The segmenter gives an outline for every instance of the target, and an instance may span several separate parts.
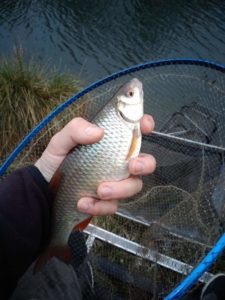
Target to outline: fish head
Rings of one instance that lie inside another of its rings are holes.
[[[134,78],[128,82],[119,89],[116,95],[116,106],[117,112],[122,119],[128,124],[132,124],[137,123],[139,122],[143,115],[143,88],[142,83],[136,78]]]

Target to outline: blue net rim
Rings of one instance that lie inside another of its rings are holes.
[[[98,87],[104,84],[117,78],[121,77],[130,73],[134,73],[141,70],[163,66],[174,65],[197,65],[212,69],[220,72],[225,73],[225,65],[202,59],[184,58],[173,58],[171,59],[167,59],[155,61],[150,61],[146,62],[123,69],[110,75],[91,84],[76,94],[69,98],[61,104],[42,120],[37,126],[33,128],[30,132],[17,146],[9,155],[3,163],[0,168],[0,176],[4,175],[7,169],[17,156],[31,140],[33,138],[56,116],[61,112],[68,106],[86,94]],[[164,300],[178,299],[186,293],[208,269],[215,261],[224,249],[225,247],[225,234],[223,234],[206,256],[202,260],[183,281],[180,282]]]

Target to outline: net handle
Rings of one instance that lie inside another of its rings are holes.
[[[164,298],[164,300],[180,299],[197,281],[202,275],[202,274],[208,270],[210,266],[214,263],[217,258],[222,252],[225,248],[225,233],[224,233],[209,252],[202,260],[191,272],[188,276],[184,277],[186,278],[178,284],[169,295]]]

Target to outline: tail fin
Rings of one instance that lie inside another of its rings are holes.
[[[40,271],[43,266],[53,257],[57,257],[63,261],[65,262],[69,262],[72,260],[72,256],[68,245],[64,245],[66,246],[49,246],[39,257],[35,263],[35,265],[33,271],[34,274]],[[91,217],[89,217],[78,224],[74,226],[73,231],[83,231],[87,226],[91,220],[92,219],[92,215]]]
[[[34,274],[40,271],[45,264],[53,257],[57,257],[61,259],[62,261],[67,262],[71,261],[72,257],[68,246],[54,246],[52,247],[50,246],[39,256],[35,263],[35,265],[33,269],[33,274]]]

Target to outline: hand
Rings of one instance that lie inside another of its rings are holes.
[[[90,197],[83,198],[79,200],[77,206],[79,210],[91,215],[107,215],[115,213],[117,209],[118,200],[132,196],[137,193],[142,189],[142,183],[141,179],[134,175],[146,175],[151,173],[154,171],[156,164],[154,157],[148,154],[140,154],[137,158],[133,159],[129,162],[129,169],[131,176],[124,180],[117,182],[104,182],[99,185],[97,191],[99,198],[98,200]],[[50,181],[55,172],[62,162],[70,150],[78,144],[92,144],[98,142],[104,136],[104,130],[89,122],[81,118],[75,118],[67,124],[63,129],[53,136],[50,142],[40,158],[35,165],[40,171],[48,182]],[[151,116],[145,114],[141,121],[141,130],[143,134],[148,134],[154,129],[154,122]]]

